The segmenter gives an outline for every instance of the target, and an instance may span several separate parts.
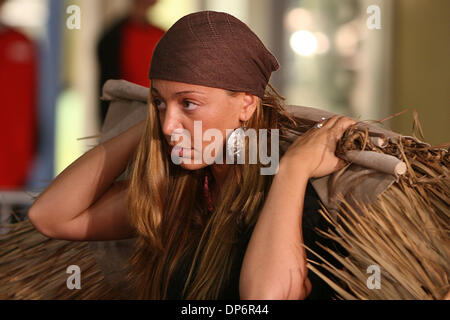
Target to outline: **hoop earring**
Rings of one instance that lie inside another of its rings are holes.
[[[243,156],[245,152],[245,133],[247,129],[247,125],[248,121],[246,121],[242,126],[234,130],[230,135],[227,140],[226,150],[227,154],[227,156],[231,156],[232,157],[236,156],[239,158]]]

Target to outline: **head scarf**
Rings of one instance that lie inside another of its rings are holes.
[[[187,15],[178,20],[162,37],[155,48],[152,58],[149,75],[149,79],[160,79],[187,83],[241,92],[246,92],[263,98],[265,90],[270,78],[271,73],[279,68],[279,63],[252,30],[243,22],[231,15],[223,12],[209,11],[202,11]]]

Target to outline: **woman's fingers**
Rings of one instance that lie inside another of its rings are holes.
[[[345,116],[335,115],[318,123],[321,125],[316,126],[300,137],[294,142],[290,149],[294,159],[298,157],[302,158],[304,162],[308,164],[306,169],[311,177],[319,177],[327,175],[340,169],[348,165],[345,161],[336,157],[335,152],[338,140],[342,138],[343,133],[352,125],[357,122]]]
[[[327,126],[329,129],[331,133],[331,137],[330,138],[334,141],[341,139],[344,133],[349,127],[355,123],[357,122],[345,116],[341,116],[336,119],[331,126]]]
[[[335,123],[341,118],[344,116],[336,115],[332,117],[327,119],[322,122],[323,126],[322,128],[332,128]]]
[[[345,116],[336,115],[332,117],[321,122],[319,122],[323,125],[320,127],[315,127],[319,130],[328,130],[329,133],[331,133],[331,140],[336,141],[340,139],[345,131],[346,130],[352,125],[356,123],[354,120]]]
[[[335,131],[344,133],[346,129],[352,125],[356,123],[356,121],[350,118],[343,116],[344,117],[340,117],[337,121],[335,121],[332,127],[332,129],[337,130]]]
[[[348,117],[339,115],[335,115],[332,117],[324,120],[320,122],[318,122],[322,124],[322,128],[343,128],[344,132],[348,127],[357,122],[352,119]]]

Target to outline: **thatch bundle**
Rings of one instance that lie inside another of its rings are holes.
[[[50,239],[40,234],[29,221],[23,221],[18,223],[2,226],[10,229],[8,233],[0,237],[0,299],[37,299],[41,300],[58,299],[115,299],[120,297],[104,280],[102,272],[88,247],[88,242],[69,241]],[[66,282],[72,273],[67,273],[67,268],[72,265],[79,266],[81,273],[81,289],[69,289]]]
[[[308,267],[328,283],[337,293],[340,299],[443,299],[450,291],[449,279],[450,275],[450,201],[449,152],[441,147],[449,146],[433,147],[414,138],[404,137],[392,140],[382,148],[374,145],[368,137],[368,133],[359,130],[348,130],[338,146],[337,154],[344,154],[350,150],[368,150],[393,155],[405,162],[407,167],[406,173],[370,204],[364,204],[348,197],[339,197],[339,210],[333,211],[323,208],[321,213],[333,227],[322,233],[325,237],[335,240],[348,254],[338,254],[324,248],[342,264],[339,268],[320,258],[319,262],[310,260]],[[374,274],[373,265],[380,271],[378,288],[369,283]],[[335,279],[325,276],[324,270],[332,274]]]

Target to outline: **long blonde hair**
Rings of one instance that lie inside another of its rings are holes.
[[[133,252],[127,263],[127,277],[132,290],[136,293],[135,299],[166,299],[170,281],[181,262],[190,252],[194,253],[182,294],[185,299],[217,299],[221,291],[229,280],[232,262],[236,257],[236,244],[241,233],[247,231],[254,226],[274,176],[260,174],[261,163],[253,164],[231,165],[229,178],[221,187],[220,198],[214,212],[208,214],[202,195],[203,178],[208,167],[197,170],[187,170],[172,163],[169,158],[157,111],[149,95],[149,109],[146,128],[135,154],[134,162],[126,169],[130,177],[130,185],[127,198],[128,216],[130,222],[136,229],[138,234]],[[297,127],[297,121],[285,109],[283,97],[269,84],[262,100],[258,97],[258,106],[248,123],[247,128],[280,129],[280,138],[288,129]],[[269,144],[268,149],[270,155],[271,149]]]

